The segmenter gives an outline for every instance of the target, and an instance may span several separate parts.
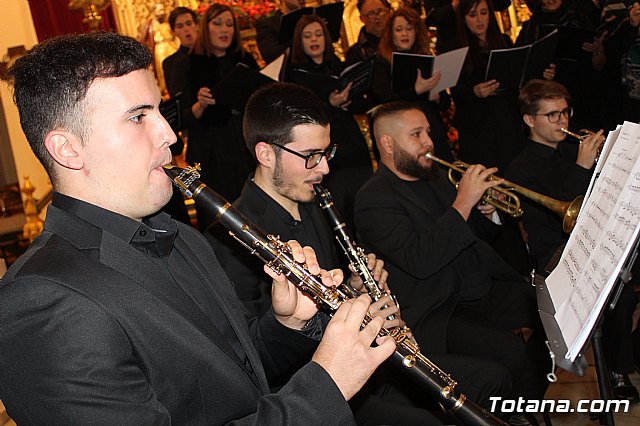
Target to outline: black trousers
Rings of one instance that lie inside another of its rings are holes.
[[[538,313],[534,287],[522,282],[514,282],[494,281],[488,295],[482,300],[458,304],[447,325],[447,353],[470,356],[496,362],[508,370],[513,385],[511,393],[508,398],[542,399],[548,386],[546,375],[551,370],[551,363],[545,343],[545,334]],[[526,340],[514,331],[524,328],[532,329],[533,333]]]
[[[420,384],[412,381],[403,373],[403,369],[384,363],[366,386],[350,403],[358,425],[436,425],[457,423],[451,415],[443,413],[438,398],[428,394]],[[510,373],[506,368],[495,362],[467,356],[459,355],[428,354],[421,352],[459,384],[454,389],[488,411],[491,405],[490,396],[508,397],[511,390]]]

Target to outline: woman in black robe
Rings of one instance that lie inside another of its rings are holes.
[[[252,55],[242,50],[236,21],[229,7],[221,4],[213,4],[208,9],[200,22],[198,38],[190,53],[188,74],[189,86],[188,102],[196,119],[196,123],[189,127],[189,135],[186,156],[187,163],[201,163],[201,180],[229,201],[235,200],[239,195],[246,179],[255,166],[242,137],[242,112],[217,102],[211,91],[237,64],[242,63],[253,69],[259,69]],[[199,229],[204,229],[213,219],[198,215]]]

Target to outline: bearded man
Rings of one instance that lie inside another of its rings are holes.
[[[479,203],[485,191],[500,184],[503,180],[487,180],[497,169],[472,164],[461,178],[457,192],[434,162],[424,155],[433,151],[429,122],[420,109],[411,103],[394,102],[379,106],[372,115],[374,137],[381,155],[380,166],[374,175],[357,193],[355,205],[355,221],[362,243],[383,259],[392,281],[388,284],[402,306],[403,318],[414,331],[417,341],[431,353],[473,356],[500,363],[510,371],[514,398],[541,399],[547,387],[545,375],[550,367],[544,345],[544,335],[537,312],[535,288],[528,284],[496,254],[487,243],[497,232],[495,207]],[[513,332],[523,328],[534,330],[527,341]]]

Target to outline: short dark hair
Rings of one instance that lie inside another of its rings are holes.
[[[380,119],[398,114],[407,111],[417,110],[422,112],[422,109],[414,103],[406,101],[394,101],[381,104],[372,109],[368,115],[369,127],[372,141],[374,142],[374,147],[377,142],[375,131],[375,123]],[[376,158],[380,155],[376,153]]]
[[[356,6],[359,12],[361,12],[364,4],[364,3],[369,0],[357,0],[357,2]],[[389,9],[391,8],[390,5],[387,0],[379,0],[385,7]]]
[[[171,12],[169,16],[169,24],[172,31],[175,29],[175,23],[178,17],[184,14],[190,14],[195,24],[198,22],[198,15],[192,10],[186,7],[180,6],[175,8]]]
[[[539,110],[541,100],[546,100],[565,99],[568,103],[572,98],[566,87],[556,81],[539,79],[532,79],[523,86],[520,90],[518,100],[519,109],[522,115],[535,115]]]
[[[305,87],[290,83],[273,83],[259,89],[250,98],[245,109],[243,123],[243,134],[248,149],[255,158],[255,146],[260,142],[270,142],[285,145],[291,142],[291,133],[294,127],[301,125],[319,125],[325,127],[329,124],[329,118],[323,103],[315,94]]]
[[[149,50],[133,38],[109,32],[94,32],[85,34],[65,35],[44,41],[34,47],[24,56],[18,59],[8,72],[9,81],[13,84],[14,100],[18,108],[22,128],[33,151],[48,173],[55,185],[55,179],[53,166],[54,161],[47,152],[44,142],[46,135],[54,129],[65,129],[76,135],[83,141],[87,135],[86,111],[84,101],[89,87],[95,79],[122,76],[134,71],[149,68],[152,62],[152,56]]]

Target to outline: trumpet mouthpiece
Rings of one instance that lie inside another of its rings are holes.
[[[560,130],[566,134],[571,136],[579,140],[580,141],[582,141],[587,137],[594,134],[595,133],[591,131],[586,129],[579,130],[582,134],[579,134],[571,131],[565,128],[561,128]]]

